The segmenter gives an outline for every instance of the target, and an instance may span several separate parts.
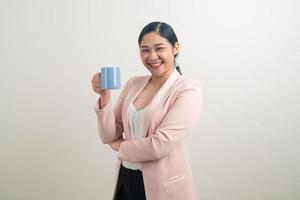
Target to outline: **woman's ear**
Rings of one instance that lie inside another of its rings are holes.
[[[178,42],[176,42],[173,48],[173,52],[175,56],[176,55],[179,53],[180,46]]]

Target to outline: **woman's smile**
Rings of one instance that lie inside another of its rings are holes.
[[[163,63],[162,61],[158,61],[154,62],[150,62],[148,63],[152,68],[156,68],[160,67]]]

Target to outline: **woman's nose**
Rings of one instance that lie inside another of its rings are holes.
[[[156,60],[158,57],[155,51],[151,51],[149,57],[150,60]]]

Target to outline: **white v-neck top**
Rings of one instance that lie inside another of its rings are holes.
[[[137,111],[133,103],[131,103],[128,109],[128,120],[131,139],[139,139],[143,137],[144,118],[144,109]],[[122,165],[128,169],[139,170],[141,169],[141,163],[137,162],[134,162],[122,161]]]

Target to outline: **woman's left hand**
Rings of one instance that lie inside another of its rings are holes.
[[[121,143],[125,140],[118,138],[120,139],[118,139],[113,142],[109,144],[111,148],[115,151],[119,151],[119,150]]]

